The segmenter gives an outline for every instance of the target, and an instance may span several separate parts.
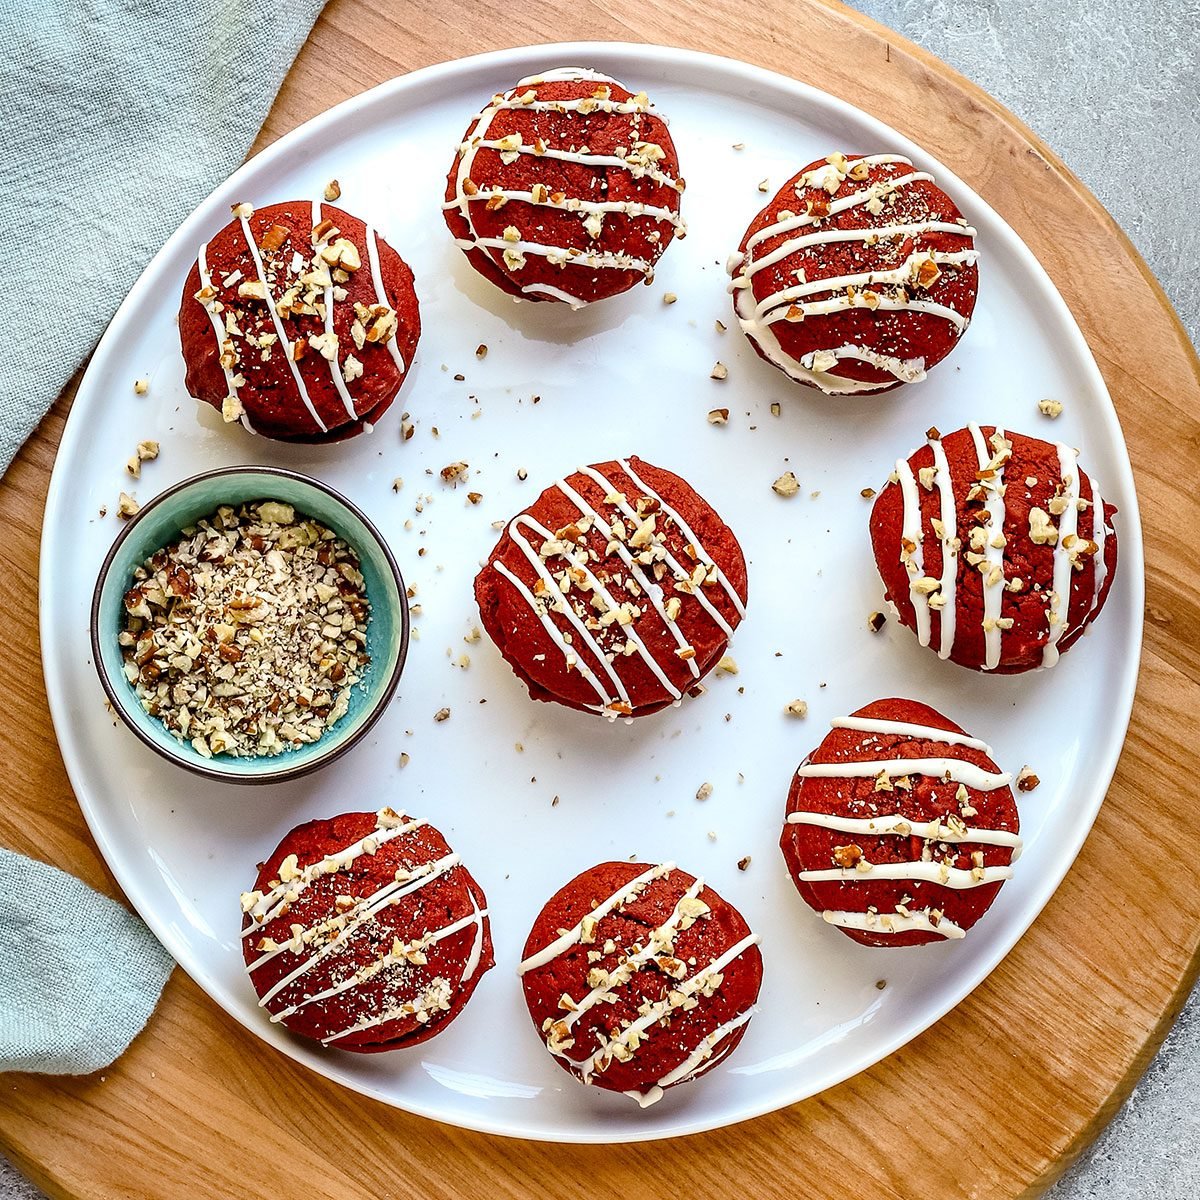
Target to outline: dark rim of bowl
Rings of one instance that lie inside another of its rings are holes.
[[[410,619],[405,582],[394,556],[379,529],[355,503],[322,481],[290,469],[260,465],[246,465],[211,470],[191,476],[173,485],[146,502],[120,532],[107,553],[99,571],[90,609],[90,639],[94,664],[102,686],[115,712],[138,739],[168,761],[195,774],[218,781],[242,784],[271,784],[297,779],[333,762],[358,744],[378,721],[395,693],[406,662],[410,639]],[[137,725],[126,710],[124,701],[104,667],[101,651],[99,620],[101,597],[113,563],[122,545],[144,516],[181,491],[200,482],[249,474],[258,474],[293,480],[319,490],[344,507],[360,521],[379,546],[394,578],[400,603],[401,631],[397,660],[391,675],[360,727],[351,735],[303,764],[250,775],[230,773],[220,768],[190,761],[154,740]]]

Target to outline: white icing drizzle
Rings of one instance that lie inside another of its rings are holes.
[[[935,924],[931,918],[928,910],[910,910],[905,914],[870,913],[830,910],[823,911],[822,917],[826,923],[839,927],[866,931],[877,934],[898,934],[914,930],[935,933],[947,939],[960,939],[966,936],[966,931],[954,922],[942,916]]]
[[[1012,871],[1010,866],[992,866],[970,869],[950,867],[938,862],[915,861],[907,863],[872,863],[866,871],[857,867],[804,870],[798,872],[796,879],[811,882],[835,881],[846,882],[867,882],[880,879],[931,882],[955,890],[966,890],[1011,878]]]
[[[343,981],[320,992],[306,996],[297,1003],[270,1015],[270,1020],[277,1024],[310,1004],[321,1001],[355,988],[401,960],[394,958],[389,954],[361,967]],[[480,910],[472,897],[472,914],[443,927],[429,932],[417,941],[417,948],[424,949],[470,926],[476,926],[476,943],[480,942],[482,933],[482,919],[488,915],[488,910]],[[463,982],[472,974],[469,961],[462,977]],[[473,954],[477,964],[478,956]]]
[[[919,591],[917,585],[924,575],[923,567],[921,502],[916,478],[907,460],[896,461],[895,470],[900,484],[903,501],[903,511],[900,553],[900,561],[909,578],[909,598],[915,613],[919,643],[923,646],[929,645],[931,624],[928,595]]]
[[[636,121],[641,114],[654,112],[653,106],[630,101],[614,102],[583,97],[569,101],[522,101],[516,98],[541,83],[581,79],[623,86],[615,81],[585,69],[559,68],[542,76],[523,79],[510,91],[497,97],[479,114],[461,147],[455,179],[454,195],[442,204],[443,209],[458,209],[467,226],[468,237],[455,239],[463,249],[478,249],[505,271],[504,250],[516,255],[532,254],[557,260],[560,266],[576,265],[596,270],[633,270],[649,278],[653,273],[653,264],[643,259],[621,254],[576,252],[569,248],[521,240],[510,242],[502,238],[482,237],[476,230],[471,210],[473,202],[490,200],[493,196],[590,214],[621,212],[633,218],[645,216],[683,230],[684,224],[672,210],[635,201],[587,201],[570,197],[557,204],[549,200],[535,201],[531,192],[484,188],[469,196],[465,187],[479,149],[489,149],[584,165],[625,170],[636,179],[646,177],[679,193],[683,184],[648,162],[631,161],[626,158],[547,146],[513,145],[505,140],[490,140],[487,136],[497,112],[515,110],[578,112],[594,104],[597,111],[630,115],[630,143],[635,143]],[[522,285],[522,293],[545,295],[579,309],[587,302],[565,289],[543,284]]]
[[[362,854],[367,853],[366,846],[370,844],[380,845],[426,824],[425,819],[406,820],[404,813],[395,816],[401,822],[391,827],[379,827],[349,846],[304,868],[297,879],[281,884],[262,895],[247,912],[252,924],[241,932],[242,937],[250,936],[261,926],[276,918],[283,904],[294,902],[305,888],[317,878],[346,869]]]
[[[957,832],[943,821],[937,819],[926,822],[914,821],[898,813],[860,818],[846,817],[825,813],[797,811],[787,814],[786,823],[811,826],[866,836],[886,836],[913,837],[951,844],[971,843],[975,844],[1003,846],[1019,850],[1023,844],[1019,834],[1004,830],[979,829],[963,826]]]
[[[627,170],[636,178],[650,177],[654,182],[682,192],[681,182],[652,165],[636,163],[615,155],[594,154],[589,152],[566,150],[548,147],[538,152],[532,145],[522,145],[509,151],[536,157],[592,166],[614,167]],[[469,140],[471,150],[485,149],[508,150],[501,141],[477,140],[478,133]]]
[[[373,285],[378,303],[387,307],[392,308],[383,283],[380,265],[377,236],[375,228],[368,223],[365,228],[365,238],[367,247],[369,267]],[[406,371],[406,364],[397,344],[398,321],[397,326],[385,344],[397,367],[402,374]]]
[[[757,1010],[757,1006],[752,1006],[707,1035],[690,1055],[674,1069],[666,1074],[644,1093],[632,1090],[623,1093],[636,1101],[644,1109],[659,1101],[663,1097],[666,1088],[676,1083],[688,1081],[708,1068],[710,1059],[719,1044],[748,1022]]]
[[[1072,557],[1067,551],[1078,535],[1078,503],[1080,492],[1080,476],[1077,451],[1062,443],[1056,445],[1066,506],[1058,518],[1058,536],[1053,552],[1052,587],[1047,615],[1048,637],[1043,649],[1042,667],[1053,667],[1061,657],[1057,645],[1069,622],[1072,576]]]
[[[609,1052],[613,1044],[627,1045],[631,1034],[635,1038],[660,1020],[672,1010],[669,998],[649,1005],[645,1013],[629,1024],[614,1038],[583,1060],[567,1059],[585,1082],[589,1081],[598,1064]],[[713,976],[721,972],[732,962],[760,941],[759,935],[751,933],[738,942],[689,978],[676,984],[672,990],[681,993],[686,997],[703,988]]]
[[[467,200],[473,203],[499,197],[507,201],[517,201],[536,207],[546,207],[568,212],[595,214],[622,213],[630,217],[650,217],[659,222],[669,223],[676,229],[686,229],[686,224],[677,212],[667,208],[638,201],[593,201],[572,197],[554,198],[562,194],[547,191],[544,197],[536,197],[532,191],[497,188],[493,186],[486,190],[481,189]],[[453,198],[442,203],[443,210],[461,207],[460,202]],[[525,109],[532,106],[514,104],[504,106]]]
[[[634,482],[641,494],[658,501],[661,512],[665,513],[687,539],[696,558],[706,566],[715,569],[717,581],[726,593],[740,618],[744,618],[746,610],[739,594],[708,553],[703,544],[681,515],[635,473],[628,459],[618,458],[617,462],[626,475]],[[627,515],[633,515],[627,501],[621,506]],[[733,632],[726,623],[723,627],[729,634]]]
[[[295,969],[272,986],[260,999],[259,1006],[264,1007],[279,993],[344,944],[348,937],[365,924],[373,920],[377,913],[444,876],[461,864],[457,854],[450,854],[438,859],[426,869],[393,881],[366,897],[346,913],[347,920],[338,930],[334,938],[300,963]],[[265,960],[278,954],[278,950],[267,954],[247,966],[246,971],[250,973],[259,968]],[[331,924],[328,920],[317,927],[322,931]],[[282,950],[288,948],[288,943],[281,943]]]
[[[235,378],[235,372],[220,361],[224,356],[224,344],[228,335],[218,315],[205,302],[204,307],[210,319],[217,340],[218,358],[226,380],[227,393],[240,403],[240,398]],[[212,279],[207,267],[207,243],[200,245],[197,263],[201,290],[212,288]],[[251,433],[255,432],[244,409],[239,421]]]
[[[616,715],[613,705],[631,706],[630,696],[608,653],[578,615],[541,554],[521,532],[524,527],[533,531],[543,543],[555,540],[552,532],[526,513],[520,513],[508,525],[508,535],[534,569],[545,588],[546,600],[542,602],[503,562],[495,562],[495,569],[514,586],[563,655],[570,669],[578,669],[596,693],[600,704],[588,706],[592,711]],[[737,591],[680,514],[634,472],[628,459],[617,459],[619,466],[644,497],[658,502],[656,513],[674,524],[699,564],[715,572],[715,580],[728,596],[740,618],[745,616],[745,607]],[[681,650],[689,645],[676,619],[668,616],[662,586],[648,577],[620,539],[613,539],[618,554]],[[682,700],[682,691],[675,685],[630,621],[621,631],[675,702]],[[618,487],[596,468],[588,466],[579,470],[604,490],[605,499],[627,518],[637,521],[642,519]],[[555,485],[603,534],[613,524],[562,478]],[[604,680],[567,641],[550,616],[552,610],[563,615],[596,661],[615,692],[610,691]],[[690,594],[728,638],[733,635],[733,627],[705,594],[703,585],[697,585]],[[622,607],[586,564],[579,564],[593,594],[601,596],[610,611]],[[664,561],[679,582],[693,578],[664,544]],[[699,678],[699,668],[692,659],[686,659],[692,677]],[[563,550],[558,555],[573,562]]]
[[[651,867],[624,885],[587,914],[597,922],[620,905],[630,902],[653,881],[668,876],[677,866],[672,860]],[[562,934],[552,942],[520,963],[517,968],[518,977],[547,964],[581,941],[582,933],[582,922]]]
[[[984,670],[992,670],[1001,662],[1003,629],[998,625],[1006,583],[1004,569],[1004,547],[992,544],[1003,535],[1005,519],[1005,504],[1003,492],[1006,461],[999,465],[996,476],[985,486],[987,521],[985,526],[986,538],[984,552],[988,573],[980,575],[983,595],[983,625],[985,640],[985,660],[982,666]],[[975,445],[980,471],[989,466],[994,456],[988,449],[979,426],[972,422],[968,427]],[[998,426],[992,436],[997,439],[1003,439],[1006,433]],[[994,581],[990,578],[994,574],[998,575]]]
[[[830,723],[832,728],[868,733],[891,734],[916,740],[933,741],[954,745],[960,745],[982,751],[990,757],[992,753],[991,747],[983,741],[964,734],[933,726],[875,718],[851,716],[833,719]]]
[[[829,229],[786,240],[766,255],[753,259],[742,274],[749,277],[795,252],[813,245],[891,238],[896,236],[907,237],[918,236],[931,232],[944,232],[961,236],[970,231],[956,223],[929,221],[920,223],[901,223],[873,228]],[[755,234],[748,242],[748,251],[768,237],[774,236],[788,228],[797,228],[811,223],[811,218],[806,216],[795,218],[769,226]],[[813,281],[813,290],[820,290],[816,285],[827,281]]]
[[[930,440],[936,470],[934,480],[939,492],[941,506],[940,519],[943,525],[941,540],[942,566],[940,594],[944,604],[939,610],[939,658],[948,659],[952,651],[956,632],[956,590],[959,550],[957,540],[957,512],[948,460],[939,438]]]
[[[771,322],[791,318],[783,307],[814,293],[875,285],[899,285],[909,280],[918,264],[929,259],[938,264],[972,265],[978,256],[975,251],[953,252],[919,251],[912,254],[895,268],[808,280],[777,292],[757,303],[754,310],[754,318]],[[880,297],[880,308],[907,309],[937,313],[949,320],[961,331],[968,323],[967,319],[953,309],[928,301],[914,300],[886,303],[887,297]],[[854,299],[847,295],[820,302],[811,302],[795,305],[805,316],[856,307]]]
[[[680,897],[667,920],[646,935],[645,944],[641,950],[620,960],[612,969],[606,972],[607,978],[605,983],[591,988],[562,1019],[563,1026],[568,1030],[590,1009],[610,995],[614,987],[621,986],[634,976],[640,966],[654,958],[671,938],[685,915],[683,908],[685,901],[698,897],[704,886],[704,879],[699,876]],[[568,1057],[563,1051],[551,1051],[561,1057]]]
[[[636,270],[643,274],[649,274],[652,266],[648,261],[629,255],[612,252],[582,252],[571,254],[557,246],[523,240],[510,241],[502,237],[488,237],[476,235],[468,239],[456,239],[457,244],[466,249],[477,247],[545,257],[553,257],[569,254],[567,261],[573,264],[598,269]]]
[[[804,763],[796,770],[799,778],[874,778],[882,772],[893,778],[916,775],[940,778],[948,782],[961,783],[970,788],[982,791],[998,790],[1008,785],[1012,778],[1010,772],[989,772],[973,763],[953,758],[900,758],[877,761],[851,761],[827,763]]]
[[[302,375],[292,353],[292,345],[288,338],[283,322],[278,312],[265,272],[261,256],[252,234],[247,217],[240,217],[240,223],[247,246],[254,262],[258,277],[262,284],[266,303],[278,338],[280,347],[288,364],[302,402],[322,433],[327,432],[327,427],[319,416],[312,402]]]
[[[568,645],[562,641],[562,635],[548,615],[539,606],[538,601],[524,583],[503,563],[498,562],[494,565],[497,572],[510,582],[534,612],[550,638],[561,650],[566,660],[570,662],[573,654]],[[592,706],[597,713],[610,709],[614,700],[587,663],[576,656],[572,664],[595,690],[601,702],[599,706]],[[618,694],[624,687],[617,678]],[[608,661],[601,655],[602,665]],[[567,614],[569,619],[573,614],[573,610]]]
[[[334,356],[328,360],[332,381],[342,401],[348,416],[351,420],[356,420],[358,416],[354,401],[348,390],[341,367],[340,354],[335,351]],[[324,329],[326,336],[334,335],[334,304],[333,287],[332,283],[323,289]],[[312,228],[317,228],[321,221],[321,206],[319,201],[313,200],[312,205]]]
[[[1094,572],[1094,585],[1089,614],[1089,620],[1099,604],[1100,599],[1107,576],[1107,566],[1105,558],[1105,547],[1107,533],[1103,498],[1098,484],[1094,476],[1089,476],[1093,519],[1092,540],[1097,548],[1093,556]]]
[[[480,908],[471,896],[472,914],[429,934],[419,941],[422,946],[431,945],[473,925],[476,931],[471,952],[459,981],[460,988],[474,975],[480,961],[485,920],[489,914],[489,910]],[[362,1018],[346,1029],[336,1032],[321,1039],[322,1045],[328,1045],[343,1038],[412,1014],[412,1001],[405,1004],[395,1005],[376,1015]],[[329,990],[325,995],[331,995],[343,988]],[[270,1019],[277,1021],[281,1018],[277,1015]],[[319,997],[311,997],[306,1003]]]
[[[678,647],[683,648],[689,644],[680,629],[677,621],[669,616],[663,601],[664,590],[658,583],[648,578],[623,542],[616,541],[616,552],[633,576],[661,619],[672,634]],[[605,518],[564,480],[559,479],[555,486],[586,516],[603,526]],[[693,678],[699,678],[700,673],[694,659],[687,659]]]
[[[662,497],[634,474],[628,460],[618,458],[619,465],[645,496],[658,501],[660,511],[672,521],[687,540],[696,559],[705,566],[716,570],[717,581],[730,599],[740,618],[745,617],[745,608],[740,596],[678,512],[664,501]],[[703,608],[728,637],[733,636],[733,628],[704,593],[702,588],[693,593]],[[606,490],[606,496],[624,496],[608,478],[591,466],[580,468],[580,473],[584,474]],[[689,574],[669,549],[663,561],[673,572],[677,580],[690,579]],[[637,519],[637,514],[627,497],[617,500],[616,506],[623,515],[631,519]]]
[[[896,268],[829,278],[806,280],[756,301],[752,288],[753,275],[808,247],[846,241],[920,236],[935,232],[973,238],[975,230],[968,225],[938,221],[884,225],[875,228],[849,230],[828,228],[788,239],[767,254],[756,259],[753,249],[769,238],[807,228],[847,210],[888,195],[917,181],[933,181],[928,172],[910,171],[829,202],[828,215],[820,219],[809,213],[791,215],[766,226],[749,238],[744,253],[732,255],[728,265],[735,308],[742,329],[778,367],[795,380],[816,386],[830,395],[874,392],[888,384],[844,378],[814,364],[825,357],[861,359],[907,383],[925,378],[924,359],[905,360],[870,353],[865,347],[845,346],[809,353],[798,359],[784,351],[771,326],[776,321],[794,319],[795,308],[802,317],[821,316],[859,306],[862,300],[847,293],[821,301],[802,301],[805,296],[829,290],[905,284],[919,262],[931,259],[935,263],[966,266],[978,260],[974,249],[955,252],[917,251]],[[885,311],[909,310],[929,313],[949,321],[960,335],[969,319],[947,306],[909,296],[904,300],[879,294],[875,309]],[[901,156],[881,154],[855,160],[870,165],[897,163],[911,167],[911,161]]]
[[[629,702],[629,696],[617,673],[612,667],[603,648],[586,625],[575,613],[568,599],[540,554],[521,534],[521,529],[526,526],[533,530],[543,542],[554,541],[554,533],[524,512],[513,519],[508,526],[509,535],[538,573],[553,598],[553,607],[568,619],[583,638],[588,648],[606,669],[624,701]],[[675,686],[646,646],[631,622],[623,628],[624,635],[636,646],[638,654],[674,699],[679,700],[683,693]],[[580,563],[579,568],[583,572],[593,594],[602,597],[609,611],[620,608],[618,601],[588,566]],[[571,562],[570,557],[560,550],[557,555]]]

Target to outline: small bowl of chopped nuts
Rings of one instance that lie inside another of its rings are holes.
[[[362,738],[380,716],[396,690],[409,646],[409,614],[403,577],[381,533],[353,503],[315,479],[288,470],[251,465],[211,471],[185,480],[146,503],[117,537],[104,562],[94,592],[91,615],[92,654],[104,689],[117,714],[144,743],[178,765],[210,778],[247,783],[277,782],[301,776],[336,759]]]

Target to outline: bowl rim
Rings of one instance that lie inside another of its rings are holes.
[[[320,479],[291,469],[267,465],[244,464],[207,470],[184,478],[148,500],[125,524],[108,550],[99,569],[89,612],[89,633],[94,667],[113,710],[138,739],[165,759],[194,774],[224,782],[255,785],[273,784],[298,779],[334,762],[360,742],[375,725],[392,700],[405,667],[410,643],[410,615],[406,597],[406,584],[393,552],[378,527],[356,503]],[[400,604],[400,638],[395,667],[359,727],[354,732],[303,763],[249,774],[236,774],[217,766],[191,761],[151,737],[134,721],[103,662],[99,625],[101,599],[117,554],[143,517],[186,489],[206,481],[253,474],[288,479],[319,490],[359,520],[382,551],[396,586]]]

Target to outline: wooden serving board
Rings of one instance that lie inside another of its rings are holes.
[[[1192,714],[1200,710],[1200,544],[1191,534],[1200,520],[1192,473],[1200,444],[1200,367],[1164,295],[1130,244],[1100,205],[1033,134],[989,97],[921,50],[829,0],[407,0],[369,5],[333,0],[301,53],[263,129],[258,148],[337,101],[402,72],[479,51],[555,39],[646,40],[720,53],[798,76],[877,115],[945,161],[1001,213],[1034,250],[1074,309],[1113,394],[1128,440],[1145,521],[1148,596],[1145,652],[1131,730],[1109,797],[1077,863],[1042,916],[986,983],[936,1026],[870,1071],[791,1109],[722,1131],[653,1146],[589,1147],[498,1141],[415,1118],[341,1089],[283,1057],[234,1023],[177,970],[149,1027],[112,1070],[82,1079],[10,1074],[0,1084],[0,1148],[55,1197],[259,1198],[305,1190],[336,1200],[377,1198],[556,1197],[578,1193],[584,1180],[601,1179],[606,1194],[634,1199],[662,1195],[832,1198],[852,1189],[871,1198],[1011,1197],[1037,1193],[1062,1172],[1114,1112],[1154,1053],[1200,970],[1200,890],[1179,862],[1194,839],[1194,781],[1200,774]],[[110,894],[119,894],[86,830],[61,764],[35,659],[38,532],[48,477],[71,397],[68,390],[0,484],[2,641],[10,655],[0,747],[9,786],[0,818],[0,843],[64,867]]]

